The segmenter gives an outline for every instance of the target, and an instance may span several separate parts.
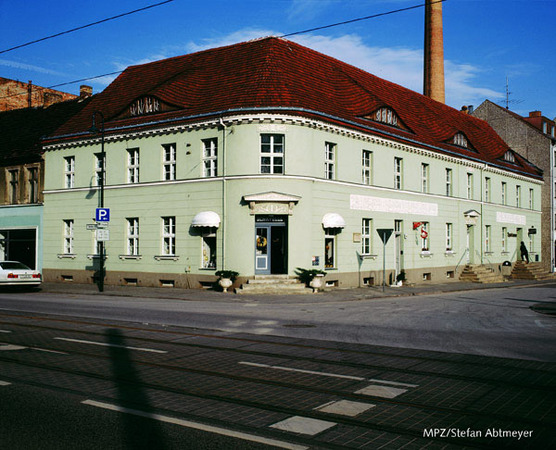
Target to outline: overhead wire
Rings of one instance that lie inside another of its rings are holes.
[[[77,31],[90,27],[113,20],[133,14],[166,4],[175,1],[173,0],[167,0],[151,5],[104,19],[91,23],[58,33],[38,39],[3,50],[0,51],[0,55],[1,54],[5,53],[37,43]]]
[[[407,11],[424,7],[426,3],[420,4],[367,16],[357,18],[304,30],[284,34],[277,37],[281,38],[288,37],[334,27],[385,16]],[[161,5],[174,1],[175,0],[167,0],[153,5],[99,21],[54,35],[14,47],[0,52],[0,54],[38,42],[75,31],[101,23]],[[46,87],[49,89],[91,80],[122,73],[124,71],[117,71],[109,73],[71,81]],[[434,0],[429,4],[441,3],[448,0]],[[0,99],[16,95],[22,95],[26,93],[19,93],[0,98]]]

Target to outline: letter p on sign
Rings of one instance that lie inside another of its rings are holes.
[[[110,220],[110,212],[109,208],[98,208],[96,209],[95,220],[98,222],[109,222]]]

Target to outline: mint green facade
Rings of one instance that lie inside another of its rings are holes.
[[[383,246],[376,229],[394,230],[384,250],[388,283],[403,270],[410,282],[454,280],[466,263],[489,265],[497,270],[504,261],[517,261],[520,240],[526,243],[532,259],[540,258],[540,244],[530,230],[541,228],[541,181],[476,162],[411,146],[314,120],[282,115],[262,116],[250,115],[226,118],[223,126],[217,121],[108,136],[105,143],[106,159],[105,207],[110,208],[109,240],[106,244],[107,283],[151,285],[199,286],[215,279],[214,270],[231,269],[248,278],[256,274],[264,237],[257,225],[276,235],[272,254],[280,254],[280,261],[270,267],[270,272],[294,274],[297,267],[324,269],[329,285],[350,286],[382,282]],[[97,260],[94,233],[86,228],[93,223],[98,203],[98,191],[95,180],[95,154],[100,153],[100,141],[91,139],[51,145],[45,148],[44,271],[46,278],[91,282]],[[262,173],[262,137],[272,135],[283,141],[283,173]],[[206,176],[203,140],[216,139],[216,176]],[[165,180],[165,148],[175,143],[175,180]],[[175,218],[174,250],[165,255],[164,218]],[[139,148],[138,183],[129,182],[129,150]],[[221,218],[217,227],[194,225],[197,214],[210,211]],[[139,252],[130,251],[129,219],[138,219],[138,232],[133,238]],[[66,188],[68,158],[74,158],[73,187]],[[215,266],[206,267],[207,248],[214,243]],[[330,212],[340,217],[344,223],[322,223]],[[68,221],[73,221],[72,236],[68,236]],[[395,159],[400,159],[398,175]],[[71,251],[66,247],[71,238]]]

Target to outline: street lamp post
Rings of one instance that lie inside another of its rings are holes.
[[[100,131],[101,137],[101,152],[99,188],[99,207],[104,209],[104,195],[105,173],[105,156],[104,139],[105,135],[104,116],[101,111],[94,111],[92,117],[92,125],[89,131],[94,134],[98,134]],[[99,241],[99,271],[98,288],[100,292],[104,292],[105,264],[105,248],[104,241]],[[101,122],[101,126],[100,130],[96,125],[96,115],[100,116]]]

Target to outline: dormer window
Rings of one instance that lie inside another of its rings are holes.
[[[509,150],[504,154],[504,160],[511,163],[515,163],[515,155],[513,151]]]
[[[391,109],[387,107],[384,107],[377,110],[375,114],[375,120],[379,122],[386,123],[386,124],[398,127],[398,118],[395,112]]]
[[[469,147],[468,141],[466,137],[463,133],[459,132],[454,135],[453,142],[453,144],[460,147],[467,148]]]

